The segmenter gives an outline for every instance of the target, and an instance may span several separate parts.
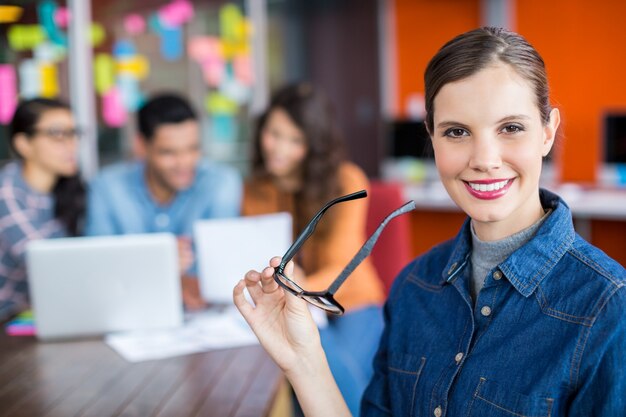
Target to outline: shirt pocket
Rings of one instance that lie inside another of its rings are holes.
[[[390,351],[388,359],[388,369],[389,387],[391,399],[392,415],[412,416],[415,403],[416,392],[419,380],[425,364],[426,358],[399,352]]]
[[[550,417],[554,400],[551,398],[540,396],[530,396],[515,392],[507,386],[500,385],[485,378],[481,377],[478,385],[472,397],[467,417],[481,417],[485,416],[496,417]]]

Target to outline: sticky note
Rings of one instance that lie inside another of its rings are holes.
[[[179,59],[182,57],[184,48],[183,43],[183,33],[181,27],[162,27],[160,35],[161,42],[160,43],[160,50],[163,58],[169,61],[174,61]]]
[[[143,102],[143,96],[140,89],[138,80],[132,76],[120,74],[117,78],[117,90],[119,91],[121,102],[125,109],[132,112],[137,111]]]
[[[23,10],[22,7],[17,6],[5,5],[0,5],[0,23],[10,23],[18,21],[21,18]]]
[[[119,40],[114,43],[112,50],[113,56],[119,59],[126,57],[131,57],[136,55],[136,49],[133,43],[129,40]]]
[[[17,103],[17,80],[15,70],[12,64],[0,64],[0,124],[8,124],[12,119]]]
[[[207,84],[212,87],[216,87],[221,84],[225,74],[225,64],[224,60],[220,59],[210,59],[212,60],[207,60],[202,63],[201,66],[203,78]]]
[[[103,43],[106,38],[106,33],[104,28],[101,24],[97,23],[92,23],[90,27],[90,42],[93,47],[98,47]]]
[[[53,0],[44,0],[39,3],[37,8],[39,20],[45,31],[48,37],[52,42],[60,45],[67,46],[67,37],[56,24],[54,17],[58,6]]]
[[[239,41],[246,35],[241,31],[245,27],[242,25],[243,17],[239,7],[231,3],[221,6],[219,13],[220,29],[221,37],[228,41]]]
[[[121,95],[117,88],[113,87],[102,96],[102,116],[104,123],[111,127],[121,127],[127,122],[127,113],[123,105]]]
[[[135,13],[126,16],[123,21],[123,25],[126,32],[131,35],[137,35],[141,34],[145,31],[146,25],[145,19],[142,15]]]
[[[56,65],[49,63],[40,63],[41,90],[40,93],[42,97],[51,98],[58,96],[59,92],[58,78],[57,69]]]
[[[38,25],[27,25],[15,24],[8,27],[7,35],[10,47],[17,51],[22,51],[31,49],[45,41],[46,38],[46,34],[42,26]]]
[[[233,100],[223,94],[213,92],[215,93],[209,93],[205,101],[206,108],[209,114],[220,114],[231,115],[237,112],[237,103]]]
[[[124,75],[128,75],[138,80],[142,80],[146,78],[149,72],[149,62],[145,56],[141,55],[136,55],[128,58],[124,57],[117,60],[116,67],[117,72]]]
[[[55,10],[54,15],[54,21],[57,26],[64,29],[68,27],[71,18],[71,14],[69,10],[65,7],[59,7]]]
[[[250,55],[238,55],[234,57],[233,61],[233,65],[234,75],[237,80],[244,85],[249,86],[253,85],[254,81],[252,62]]]
[[[158,12],[157,12],[162,24],[169,27],[179,27],[192,19],[194,14],[194,9],[192,3],[187,0],[175,0],[160,8]]]
[[[234,142],[237,138],[238,129],[236,119],[231,114],[215,114],[211,116],[210,122],[211,128],[211,139],[220,142]]]
[[[107,92],[114,86],[115,80],[115,63],[110,54],[100,53],[95,56],[94,65],[94,78],[96,91],[101,95]]]
[[[250,89],[245,85],[241,83],[236,79],[232,77],[229,77],[220,84],[219,89],[220,93],[238,105],[244,104],[249,100],[250,94]]]
[[[211,36],[192,36],[187,43],[187,53],[191,59],[200,63],[205,62],[203,61],[219,58],[223,58],[222,51],[221,42],[219,38]]]
[[[20,63],[18,71],[19,71],[19,77],[20,83],[19,88],[20,96],[25,99],[35,98],[40,95],[41,85],[39,66],[38,62],[33,59],[25,59]]]
[[[63,46],[46,41],[45,41],[34,47],[33,53],[35,60],[40,61],[55,63],[62,61],[66,56],[67,50]]]

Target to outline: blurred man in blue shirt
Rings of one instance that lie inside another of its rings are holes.
[[[200,133],[196,114],[187,101],[177,95],[167,94],[152,97],[138,112],[139,146],[141,161],[119,164],[104,169],[91,183],[89,189],[87,217],[85,229],[87,235],[106,235],[169,232],[178,236],[180,268],[183,286],[183,299],[188,309],[202,306],[197,284],[195,259],[192,248],[193,223],[200,219],[239,216],[242,187],[240,174],[233,168],[201,159]]]

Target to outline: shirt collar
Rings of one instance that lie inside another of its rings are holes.
[[[544,189],[540,189],[540,200],[544,209],[552,209],[552,213],[542,224],[533,238],[513,253],[504,261],[497,266],[516,289],[525,297],[530,296],[541,282],[550,272],[571,246],[575,238],[575,233],[569,208],[565,202],[556,195]],[[458,271],[464,266],[471,252],[471,238],[470,221],[468,217],[455,239],[453,251],[443,272],[443,278],[449,282],[456,276]]]

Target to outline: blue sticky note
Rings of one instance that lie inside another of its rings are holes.
[[[234,116],[226,114],[213,114],[211,118],[211,130],[212,140],[219,142],[233,142],[237,140],[238,127]]]
[[[112,50],[112,54],[117,58],[131,57],[136,55],[136,49],[134,45],[131,41],[127,40],[119,40],[114,43]]]
[[[162,27],[160,35],[161,41],[161,51],[162,55],[166,60],[173,61],[180,59],[183,54],[183,33],[181,27]]]

